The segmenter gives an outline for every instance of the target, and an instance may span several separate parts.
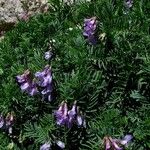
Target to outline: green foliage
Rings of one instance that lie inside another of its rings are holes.
[[[28,138],[31,139],[35,139],[33,140],[37,143],[35,144],[39,144],[43,142],[44,141],[51,141],[50,137],[48,136],[51,135],[52,135],[54,130],[56,129],[54,125],[54,123],[52,117],[53,116],[45,115],[43,118],[38,121],[38,123],[34,123],[34,125],[32,122],[28,122],[26,123],[24,128],[25,132],[23,136],[24,139]]]
[[[79,3],[69,6],[58,1],[50,1],[52,7],[48,13],[44,14],[40,14],[31,18],[28,22],[19,22],[14,29],[5,35],[5,39],[1,41],[0,46],[0,112],[5,115],[11,111],[15,113],[15,123],[13,127],[13,138],[0,131],[0,149],[5,149],[14,147],[9,149],[21,150],[28,149],[28,150],[39,149],[40,145],[48,141],[52,143],[56,140],[62,140],[66,146],[66,150],[77,149],[94,150],[103,149],[103,137],[109,135],[115,138],[120,138],[124,135],[130,133],[134,136],[133,142],[127,149],[137,149],[142,150],[149,149],[150,145],[148,140],[150,136],[150,102],[150,31],[149,25],[150,23],[149,4],[148,0],[139,0],[135,2],[130,10],[126,10],[122,1],[100,0],[84,3]],[[30,69],[33,74],[43,68],[48,63],[51,65],[55,84],[56,95],[55,100],[49,103],[45,102],[39,95],[31,97],[21,91],[15,80],[15,76],[23,73],[25,69]],[[74,127],[71,130],[64,127],[58,127],[55,122],[53,115],[54,111],[63,100],[67,101],[69,106],[76,100],[79,107],[86,115],[87,127],[86,129]],[[98,27],[99,43],[95,46],[88,45],[82,35],[82,28],[84,18],[96,16],[99,23]],[[50,62],[44,60],[44,53],[49,50],[49,46],[52,46],[52,51],[55,55]]]

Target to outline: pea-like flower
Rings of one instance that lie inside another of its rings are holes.
[[[35,77],[38,79],[38,83],[37,84],[41,87],[43,88],[41,92],[41,94],[47,97],[50,102],[52,98],[52,94],[51,96],[53,90],[52,75],[51,69],[48,64],[47,66],[45,66],[44,70],[40,72],[35,73]]]
[[[133,0],[125,0],[125,5],[129,10],[133,5]]]
[[[97,43],[96,32],[97,22],[96,17],[91,17],[93,18],[85,19],[84,22],[84,29],[83,34],[84,36],[90,44],[95,45]]]
[[[81,112],[78,112],[79,109],[77,108],[76,101],[74,103],[71,109],[72,110],[68,110],[68,108],[67,103],[63,101],[60,105],[58,110],[54,112],[54,114],[56,118],[56,123],[59,125],[64,125],[68,127],[69,128],[70,128],[75,124],[79,127],[86,127],[85,117],[83,116]]]
[[[78,127],[82,127],[86,128],[86,122],[85,117],[82,113],[81,110],[80,112],[78,107],[77,112],[78,110],[77,117],[76,121],[78,126]]]
[[[68,127],[72,127],[73,124],[76,118],[77,113],[77,109],[76,102],[75,100],[73,107],[72,105],[72,109],[68,111]]]
[[[16,78],[18,83],[19,83],[22,90],[26,90],[29,86],[29,82],[31,81],[30,75],[30,71],[28,70],[27,70],[21,75],[17,75]]]
[[[45,56],[44,56],[46,60],[50,60],[52,58],[53,54],[51,51],[47,51],[46,53],[45,51]]]
[[[129,141],[130,142],[132,140],[133,136],[131,135],[126,135],[121,141],[120,139],[120,143],[123,145],[127,145]]]
[[[48,143],[43,144],[40,148],[40,150],[51,150],[51,145]]]
[[[68,122],[68,115],[67,114],[68,110],[67,103],[66,102],[62,102],[58,110],[54,112],[56,113],[54,113],[56,117],[56,123],[59,125],[66,125]]]
[[[31,75],[31,74],[29,70],[27,70],[21,75],[16,76],[16,79],[18,83],[20,86],[21,90],[26,92],[30,95],[32,96],[38,93],[38,88],[37,90],[36,84],[33,80],[32,82]]]
[[[123,139],[119,140],[121,139],[114,139],[109,136],[104,137],[104,142],[105,150],[123,150],[122,146],[126,146],[128,142],[130,142],[133,137],[130,135],[126,135]]]
[[[62,149],[66,148],[65,147],[65,143],[61,141],[56,141],[57,146],[61,148]]]
[[[27,93],[32,96],[37,94],[38,92],[37,86],[35,81],[32,81],[28,89],[27,88]]]
[[[51,70],[48,64],[47,66],[45,66],[44,70],[40,72],[35,73],[35,77],[37,77],[39,82],[38,81],[38,85],[42,87],[46,87],[47,85],[52,83],[52,75]]]

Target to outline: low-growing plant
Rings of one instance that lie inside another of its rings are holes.
[[[137,0],[130,4],[122,1],[107,0],[94,0],[96,1],[76,3],[72,5],[64,4],[58,1],[50,1],[51,5],[49,12],[31,17],[27,22],[23,21],[19,22],[15,28],[11,31],[6,33],[5,37],[0,44],[0,111],[1,115],[0,120],[0,149],[29,150],[61,149],[72,150],[95,150],[112,149],[116,150],[117,148],[145,150],[150,149],[150,144],[149,140],[150,134],[150,102],[150,30],[149,26],[150,22],[149,6],[149,1]],[[47,64],[50,72],[43,69]],[[96,43],[91,43],[91,39],[96,38]],[[128,143],[132,138],[132,143]]]

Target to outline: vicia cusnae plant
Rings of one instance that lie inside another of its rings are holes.
[[[115,1],[113,0],[75,1],[73,5],[57,0],[51,0],[49,9],[46,13],[37,15],[30,17],[26,14],[22,14],[19,23],[15,25],[14,29],[4,34],[4,38],[0,40],[0,116],[0,150],[12,149],[17,150],[105,150],[150,150],[149,140],[150,134],[150,73],[150,30],[149,26],[150,22],[149,1],[145,0],[136,1],[130,0]]]
[[[126,146],[128,142],[130,142],[133,137],[130,135],[126,135],[123,139],[119,140],[121,139],[114,139],[109,136],[104,137],[104,142],[105,150],[123,150],[122,146]]]
[[[56,110],[54,114],[56,117],[56,121],[58,125],[64,125],[68,127],[69,128],[70,128],[75,124],[79,127],[86,127],[86,124],[85,117],[81,112],[78,107],[76,103],[76,100],[74,103],[71,109],[69,111],[68,108],[67,103],[63,101],[60,105],[58,109],[59,110]]]
[[[97,42],[97,37],[96,32],[97,22],[96,17],[91,17],[93,18],[85,19],[84,20],[84,27],[83,34],[84,36],[90,44],[95,45]]]
[[[28,70],[27,70],[21,75],[16,76],[17,81],[20,86],[20,87],[23,92],[27,92],[28,94],[32,96],[38,93],[38,90],[36,84],[34,80],[32,80],[30,71]]]
[[[39,93],[40,92],[46,100],[47,98],[49,102],[50,100],[51,102],[52,98],[51,94],[53,89],[52,74],[51,69],[48,64],[47,66],[45,66],[44,70],[40,72],[36,72],[35,74],[35,78],[33,79],[31,78],[32,76],[29,70],[27,70],[21,75],[16,76],[17,81],[20,86],[21,90],[26,92],[30,95],[33,96]],[[40,88],[41,88],[41,91],[37,90]]]
[[[44,70],[40,72],[36,72],[35,75],[36,79],[37,77],[37,82],[38,86],[42,88],[41,94],[46,98],[48,98],[48,101],[51,101],[52,99],[53,84],[52,75],[51,69],[48,64],[47,66],[45,66]]]

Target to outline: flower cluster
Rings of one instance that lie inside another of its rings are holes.
[[[109,136],[104,137],[104,140],[105,150],[122,150],[124,149],[120,146],[124,146],[122,145],[126,146],[128,142],[130,142],[133,137],[130,135],[126,135],[123,139],[119,140],[121,139],[113,139]]]
[[[57,124],[60,125],[65,125],[69,128],[70,128],[74,125],[72,124],[76,124],[79,127],[86,127],[86,123],[85,118],[81,111],[79,111],[79,107],[77,107],[76,102],[76,100],[74,103],[71,110],[68,110],[68,108],[67,103],[63,101],[60,105],[59,109],[56,112],[55,110],[54,116],[55,114]]]
[[[47,143],[43,144],[40,148],[40,150],[51,150],[51,144],[50,143]],[[59,148],[64,149],[65,148],[65,144],[61,141],[56,141],[56,143],[55,143]]]
[[[21,90],[26,92],[30,95],[32,96],[38,93],[37,86],[36,88],[36,84],[31,78],[31,74],[29,70],[27,70],[21,75],[16,76],[17,82],[19,83]]]
[[[84,29],[83,34],[86,39],[87,39],[90,44],[95,45],[97,43],[97,39],[95,33],[96,35],[96,31],[97,23],[96,17],[91,17],[93,18],[85,19],[84,22]]]
[[[14,121],[14,117],[12,113],[8,113],[6,117],[5,116],[5,119],[3,115],[0,115],[0,128],[4,130],[10,134],[12,134],[12,128]]]
[[[31,78],[31,74],[29,70],[26,70],[22,75],[18,75],[16,78],[18,83],[19,84],[22,91],[26,92],[30,95],[32,96],[37,94],[38,93],[39,93],[38,87],[42,88],[41,94],[44,96],[48,97],[48,100],[51,101],[51,93],[53,88],[52,85],[52,75],[51,70],[48,64],[47,66],[45,66],[44,70],[40,72],[35,73],[36,80],[35,78],[33,79]]]
[[[35,75],[35,76],[38,80],[37,84],[42,88],[41,94],[48,97],[48,99],[50,102],[52,98],[51,95],[53,89],[52,76],[51,68],[50,68],[48,64],[47,66],[45,66],[44,70],[40,72],[36,72]]]

